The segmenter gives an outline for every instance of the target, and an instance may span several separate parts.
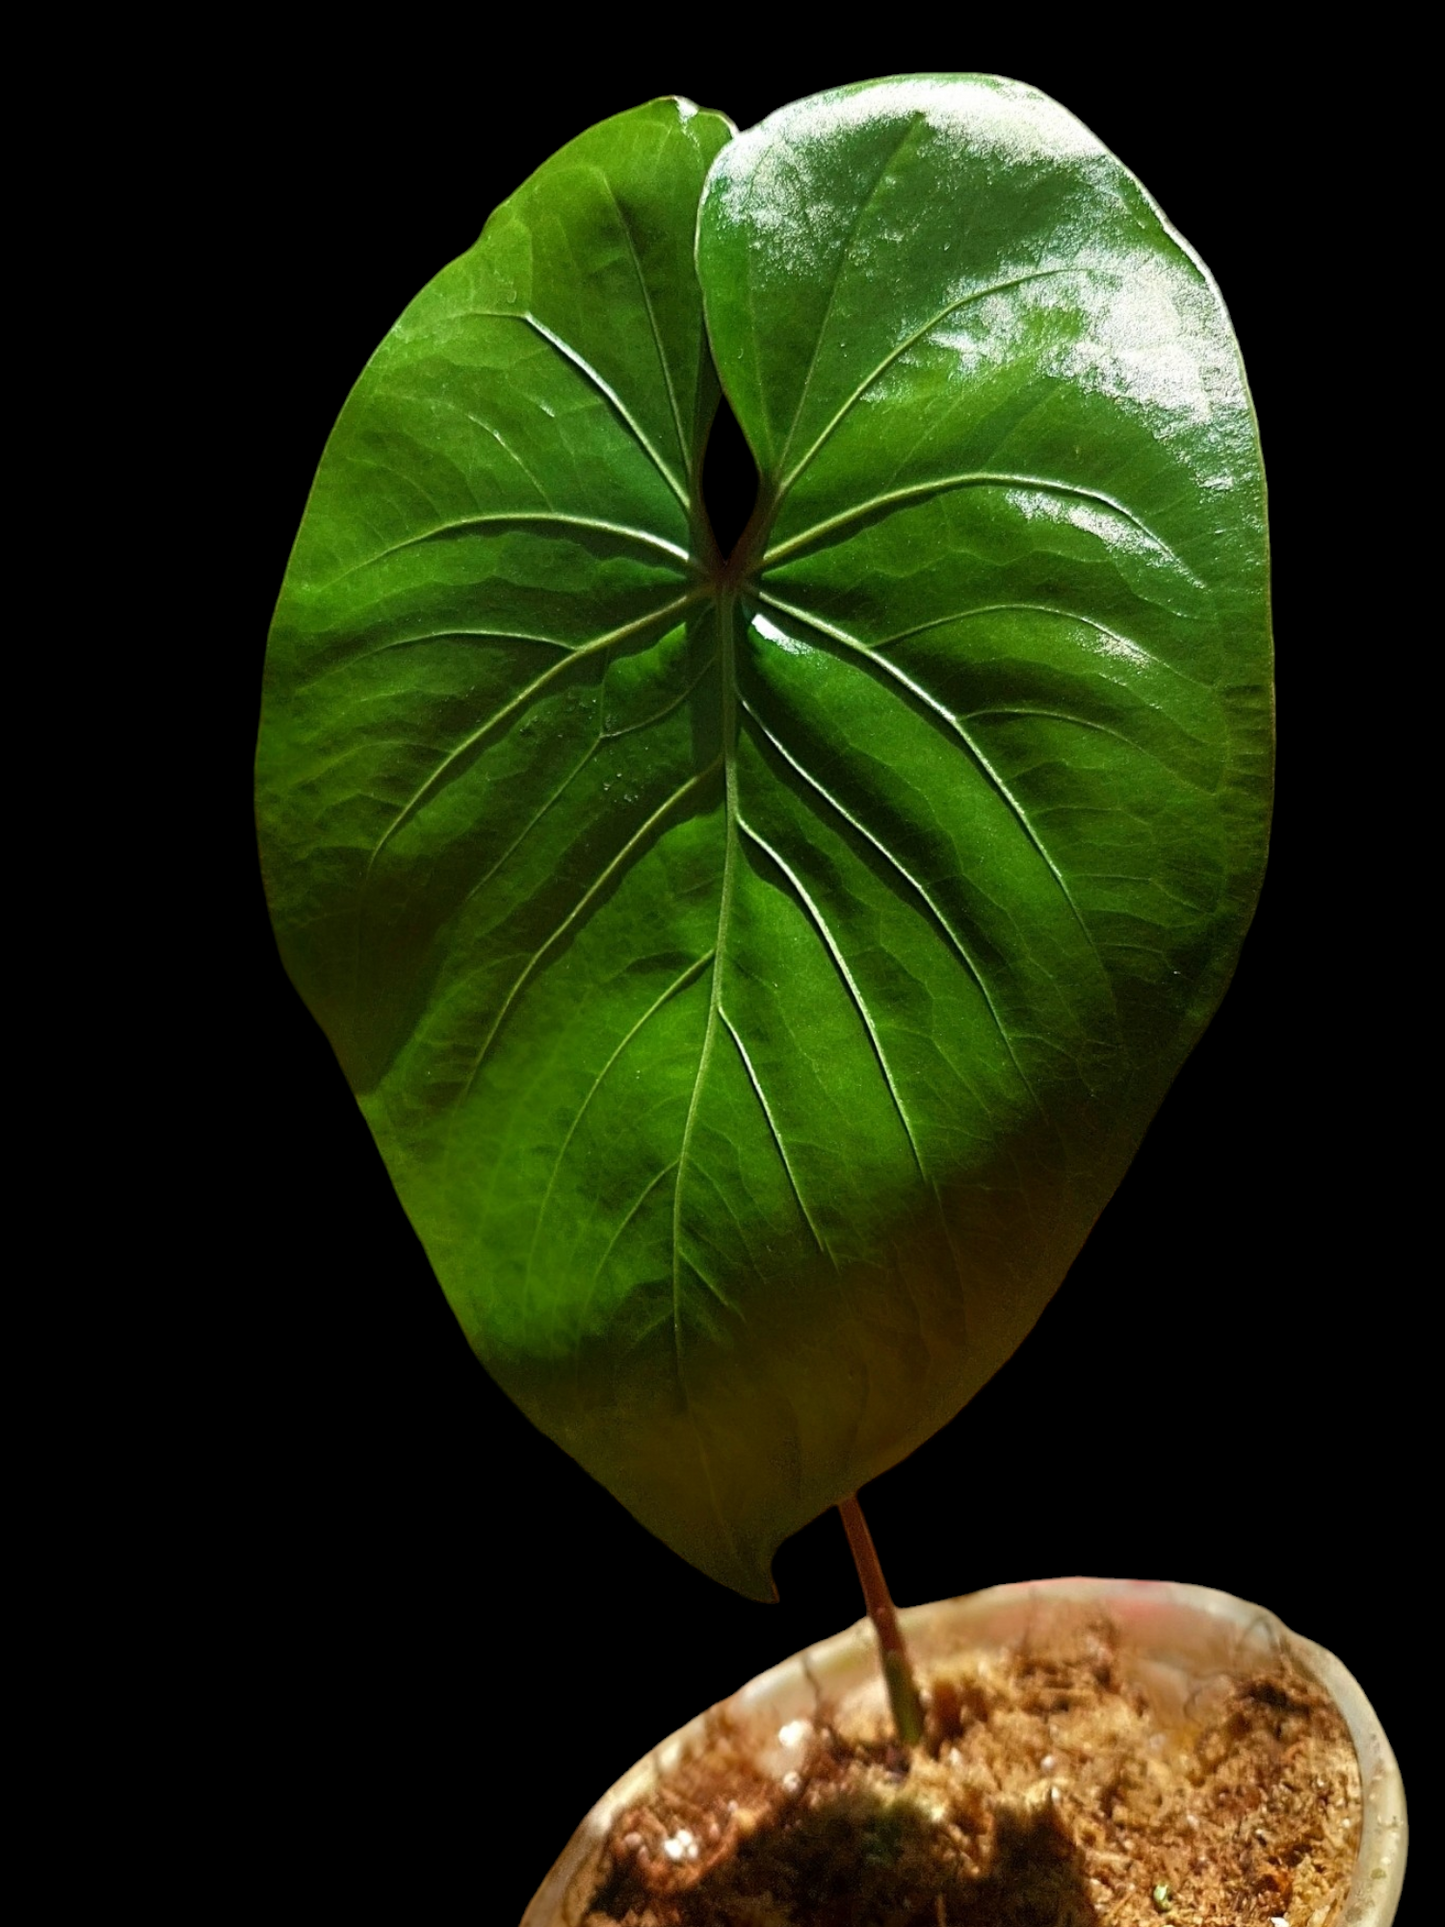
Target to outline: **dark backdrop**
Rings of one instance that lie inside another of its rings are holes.
[[[678,1561],[508,1404],[469,1354],[326,1045],[283,976],[268,929],[249,828],[248,768],[265,631],[316,460],[348,386],[416,289],[473,240],[494,203],[582,126],[660,92],[681,92],[746,124],[817,88],[890,71],[983,69],[1030,80],[1074,110],[1135,170],[1213,270],[1232,311],[1256,398],[1272,495],[1280,732],[1279,798],[1272,867],[1235,983],[1068,1280],[1018,1355],[941,1435],[863,1494],[896,1598],[921,1601],[1014,1579],[1074,1572],[1189,1579],[1255,1599],[1343,1657],[1376,1701],[1409,1771],[1409,1706],[1396,1624],[1414,1506],[1408,1342],[1397,1313],[1414,1291],[1394,1235],[1397,1189],[1380,1080],[1387,1053],[1368,1014],[1373,954],[1356,912],[1373,890],[1360,738],[1370,704],[1343,693],[1346,666],[1369,639],[1373,572],[1334,477],[1359,431],[1322,400],[1349,347],[1302,291],[1335,241],[1336,179],[1349,129],[1284,67],[1208,51],[1186,69],[1136,40],[1122,70],[1108,47],[1066,50],[1015,35],[921,37],[880,52],[777,63],[764,53],[665,58],[645,49],[622,78],[616,46],[576,49],[561,80],[547,70],[564,30],[538,20],[526,62],[416,27],[336,68],[254,67],[256,114],[222,140],[237,501],[218,705],[224,791],[215,841],[229,921],[217,962],[231,1049],[223,1157],[210,1161],[200,1201],[220,1229],[204,1257],[245,1382],[226,1440],[233,1546],[223,1604],[236,1612],[237,1721],[267,1730],[275,1774],[254,1826],[257,1851],[292,1840],[313,1892],[338,1877],[408,1894],[406,1918],[449,1917],[469,1889],[489,1895],[472,1917],[512,1921],[588,1802],[655,1739],[768,1664],[852,1621],[861,1605],[836,1515],[824,1516],[782,1549],[772,1609],[736,1598]]]

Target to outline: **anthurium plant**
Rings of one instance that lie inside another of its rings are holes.
[[[1264,481],[1253,414],[1229,320],[1210,275],[1131,174],[1070,113],[1025,85],[975,76],[922,76],[849,87],[787,107],[748,132],[676,98],[655,101],[582,132],[491,215],[478,242],[416,297],[363,372],[326,447],[279,602],[269,650],[258,771],[262,866],[285,966],[333,1043],[411,1219],[478,1357],[528,1415],[688,1560],[743,1593],[766,1598],[780,1540],[907,1454],[954,1414],[1017,1346],[1066,1272],[1227,984],[1260,887],[1269,818],[1272,724]],[[718,412],[731,410],[758,467],[756,509],[726,554],[708,524],[701,471]]]

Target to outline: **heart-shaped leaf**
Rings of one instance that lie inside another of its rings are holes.
[[[286,967],[333,1040],[411,1216],[477,1352],[511,1396],[653,1529],[707,1572],[762,1597],[780,1538],[901,1457],[955,1413],[1019,1342],[1066,1270],[1224,989],[1255,901],[1267,838],[1271,720],[1263,471],[1243,374],[1218,291],[1136,181],[1064,110],[1016,83],[957,76],[884,82],[803,101],[745,135],[679,101],[659,101],[593,128],[540,169],[406,312],[362,376],[327,447],[277,611],[258,760],[263,863]],[[718,556],[700,502],[701,454],[721,379],[762,475],[758,511],[731,559]]]

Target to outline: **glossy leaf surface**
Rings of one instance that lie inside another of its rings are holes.
[[[1258,889],[1267,832],[1271,727],[1263,478],[1244,378],[1218,292],[1128,172],[1062,109],[1012,82],[921,78],[819,96],[736,138],[721,117],[661,101],[596,127],[543,167],[409,309],[360,380],[324,457],[273,629],[259,766],[263,860],[286,965],[335,1043],[404,1201],[479,1356],[528,1413],[685,1557],[761,1597],[779,1539],[911,1449],[955,1412],[1016,1346],[1063,1275],[1226,984]],[[697,497],[718,373],[759,464],[760,513],[728,566],[719,563]]]

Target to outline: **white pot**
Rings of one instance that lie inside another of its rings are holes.
[[[1404,1791],[1397,1763],[1379,1722],[1355,1679],[1331,1653],[1287,1630],[1272,1613],[1223,1593],[1183,1583],[1073,1579],[1007,1585],[948,1601],[900,1610],[899,1616],[920,1673],[966,1649],[1004,1649],[1041,1632],[1051,1615],[1084,1606],[1111,1619],[1162,1690],[1177,1689],[1181,1703],[1200,1681],[1285,1653],[1331,1693],[1351,1733],[1358,1757],[1363,1798],[1358,1861],[1339,1927],[1391,1927],[1403,1882],[1407,1837]],[[837,1709],[840,1725],[847,1726],[849,1709],[883,1709],[883,1687],[872,1627],[865,1620],[752,1680],[724,1704],[735,1734],[756,1744],[762,1762],[774,1760],[780,1776],[794,1761],[778,1735],[791,1721],[812,1718],[821,1692]],[[683,1757],[702,1748],[708,1714],[681,1728],[621,1778],[587,1815],[534,1897],[520,1927],[581,1927],[605,1840],[619,1811],[643,1798]]]

